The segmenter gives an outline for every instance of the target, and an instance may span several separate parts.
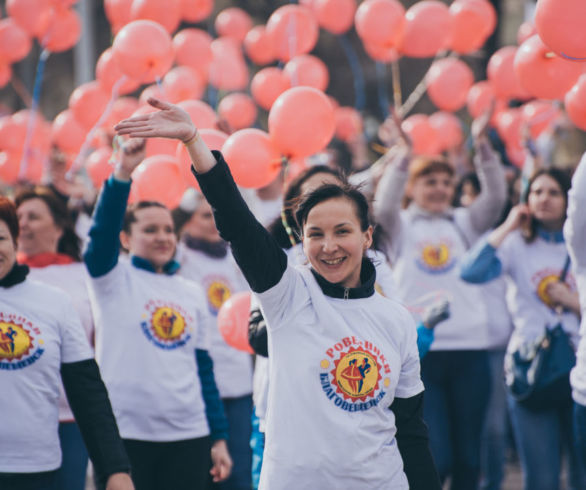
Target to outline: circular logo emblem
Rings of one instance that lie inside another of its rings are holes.
[[[229,288],[225,283],[218,281],[213,281],[209,286],[207,291],[208,301],[212,309],[217,312],[223,304],[226,301],[230,298],[231,292]]]
[[[422,260],[428,267],[432,269],[439,270],[444,269],[448,263],[450,259],[450,253],[449,248],[444,243],[437,245],[428,245],[423,248],[422,255]]]
[[[175,310],[169,307],[159,307],[153,313],[151,322],[154,334],[157,339],[164,341],[173,341],[179,339],[185,331],[185,320],[181,314]]]
[[[555,306],[551,297],[547,292],[548,286],[551,284],[559,281],[559,276],[555,275],[548,275],[543,277],[538,284],[537,289],[537,294],[541,301],[551,308]]]
[[[20,359],[28,354],[33,345],[33,338],[28,331],[22,326],[14,323],[6,322],[0,322],[0,360],[7,360]]]
[[[340,394],[346,399],[365,401],[367,397],[372,397],[378,387],[379,381],[381,378],[380,371],[380,367],[375,357],[369,352],[363,349],[351,349],[348,353],[342,354],[340,358],[335,362],[334,368],[331,372],[333,378],[333,382],[337,387]]]

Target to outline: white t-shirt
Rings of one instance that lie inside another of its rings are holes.
[[[415,324],[406,309],[396,302],[376,293],[369,298],[345,300],[325,296],[308,268],[288,266],[280,282],[269,290],[258,295],[269,332],[270,385],[267,416],[267,436],[260,484],[259,488],[272,490],[360,488],[377,489],[407,489],[408,485],[395,437],[396,430],[393,412],[389,408],[395,397],[409,398],[423,391],[417,345]]]
[[[121,257],[119,263],[106,275],[89,280],[89,290],[96,326],[96,356],[102,375],[107,388],[122,438],[157,442],[182,440],[206,436],[209,432],[195,356],[195,348],[208,349],[210,320],[203,292],[197,284],[175,275],[157,274],[136,268],[126,259]]]
[[[31,268],[29,278],[47,284],[54,286],[67,293],[70,297],[76,310],[79,315],[87,337],[90,344],[93,344],[94,327],[90,301],[89,300],[86,284],[88,277],[87,271],[83,263],[73,263],[64,265],[52,265],[45,267]],[[59,402],[59,420],[62,422],[69,422],[75,420],[70,408],[62,386],[60,388],[61,392]]]
[[[252,394],[252,379],[253,375],[252,356],[245,352],[236,349],[228,345],[223,338],[218,328],[217,321],[217,315],[221,305],[235,293],[249,290],[230,252],[223,258],[211,257],[200,251],[190,249],[180,243],[176,258],[182,266],[179,270],[180,275],[199,284],[204,289],[209,310],[214,319],[214,328],[210,328],[210,345],[209,352],[214,364],[214,375],[221,398],[234,398]]]
[[[93,353],[72,303],[67,295],[55,288],[28,279],[12,287],[0,290],[0,413],[3,420],[0,438],[0,472],[30,473],[56,470],[61,464],[61,453],[58,434],[58,402],[61,382],[60,371],[61,363],[73,363],[93,358]]]

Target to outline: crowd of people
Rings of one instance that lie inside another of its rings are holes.
[[[80,205],[72,212],[72,197],[58,185],[24,187],[0,200],[0,402],[4,422],[0,446],[0,489],[84,490],[89,458],[93,464],[95,485],[108,490],[353,488],[435,490],[449,481],[451,490],[499,489],[503,483],[509,420],[526,490],[559,489],[564,455],[568,462],[568,489],[586,489],[586,336],[580,326],[586,303],[586,158],[575,164],[575,174],[544,164],[528,179],[504,164],[494,142],[489,111],[473,122],[470,147],[473,165],[463,166],[447,157],[417,157],[395,113],[381,128],[381,141],[389,148],[379,161],[349,178],[335,163],[309,166],[291,181],[284,170],[280,210],[255,217],[254,210],[264,207],[240,192],[221,153],[209,150],[185,110],[151,97],[154,112],[121,121],[115,128],[123,143],[111,175],[104,183],[92,211]],[[174,210],[154,200],[128,204],[133,172],[144,159],[146,138],[167,137],[183,142],[191,158],[194,183]],[[548,400],[530,404],[512,389],[518,380],[519,358],[532,360],[553,331],[577,357],[566,387]],[[243,320],[254,356],[230,346],[218,328],[218,311],[233,294],[252,291],[250,317]]]

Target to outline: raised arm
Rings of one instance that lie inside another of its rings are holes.
[[[183,142],[187,148],[192,162],[192,169],[198,180],[201,190],[212,207],[217,227],[223,239],[230,242],[234,256],[252,290],[256,292],[264,292],[278,283],[287,267],[287,257],[274,239],[256,219],[250,211],[237,188],[226,163],[220,152],[211,152],[199,135],[188,114],[180,107],[150,97],[148,102],[160,111],[128,119],[116,125],[116,131],[120,134],[126,134],[132,137],[163,137],[177,139]]]
[[[586,246],[584,245],[586,236],[586,155],[585,153],[576,170],[572,180],[572,187],[568,195],[568,204],[567,219],[564,228],[564,233],[569,253],[574,264],[580,269],[586,268]]]

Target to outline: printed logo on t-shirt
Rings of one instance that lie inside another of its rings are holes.
[[[551,308],[555,308],[555,303],[547,291],[550,284],[558,282],[562,271],[549,268],[537,272],[532,278],[532,282],[536,289],[536,293],[539,299],[545,304]],[[572,274],[568,273],[564,282],[569,286],[572,291],[576,290],[575,280]]]
[[[452,244],[449,240],[441,240],[443,241],[431,243],[428,240],[417,245],[418,254],[416,258],[416,262],[418,267],[425,272],[435,274],[444,273],[452,269],[456,262],[451,252]]]
[[[216,277],[205,279],[208,304],[211,312],[216,315],[223,304],[226,301],[231,297],[231,290],[224,278]]]
[[[354,336],[344,338],[325,351],[327,357],[320,361],[320,382],[325,395],[338,407],[348,412],[364,411],[377,406],[386,393],[381,387],[381,380],[384,388],[388,388],[390,384],[390,367],[384,356],[377,347],[368,341],[358,340]]]
[[[191,329],[186,328],[188,323],[192,324],[191,317],[178,305],[163,301],[155,300],[151,300],[146,305],[147,313],[143,314],[143,320],[141,323],[142,330],[150,341],[159,348],[170,350],[180,347],[186,344],[191,337]]]
[[[24,368],[33,364],[40,358],[44,351],[42,347],[43,342],[40,338],[37,343],[33,334],[37,336],[41,334],[40,330],[32,325],[31,322],[17,315],[5,315],[0,312],[0,370],[16,370]]]

